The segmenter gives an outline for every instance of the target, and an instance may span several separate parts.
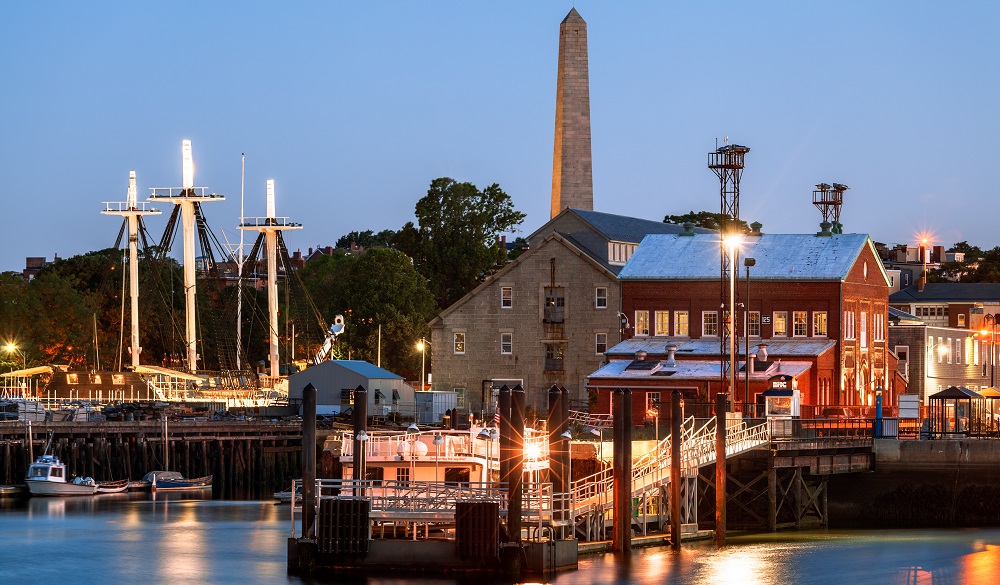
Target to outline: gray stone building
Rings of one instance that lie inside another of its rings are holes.
[[[528,402],[540,413],[546,412],[547,389],[553,384],[566,387],[577,406],[585,406],[585,378],[601,366],[606,349],[621,341],[620,292],[617,275],[642,238],[648,233],[681,233],[683,226],[586,210],[566,209],[528,237],[530,249],[430,322],[434,390],[457,390],[463,398],[458,406],[480,416],[493,413],[493,391],[504,385],[523,384]]]

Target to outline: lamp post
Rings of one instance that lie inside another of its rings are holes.
[[[734,400],[736,395],[735,391],[736,369],[736,342],[734,317],[735,313],[735,302],[736,258],[741,239],[737,233],[730,233],[723,240],[730,255],[729,262],[730,269],[729,280],[729,313],[726,325],[728,329],[729,337],[729,389],[730,400]]]
[[[22,357],[22,369],[26,369],[26,357],[24,353],[20,351],[16,345],[12,343],[8,343],[4,346],[4,350],[8,353],[8,355],[16,352],[18,354]]]
[[[407,428],[408,440],[410,447],[409,451],[410,459],[410,484],[412,485],[415,481],[415,464],[416,450],[415,446],[417,442],[420,433],[419,429],[415,423],[411,423]]]
[[[649,417],[653,418],[654,424],[654,437],[656,442],[660,441],[659,440],[658,431],[658,425],[659,403],[658,402],[654,403],[651,403],[650,408],[647,409],[646,414]]]
[[[435,483],[439,482],[439,464],[440,448],[444,441],[444,440],[440,433],[436,434],[432,442],[435,447]]]
[[[499,431],[494,427],[490,427],[488,428],[483,428],[477,435],[477,439],[487,441],[487,455],[485,469],[487,482],[492,482],[492,477],[491,465],[492,459],[492,447],[493,443],[499,436]]]
[[[424,337],[422,337],[417,344],[417,348],[421,353],[421,373],[420,390],[423,391],[426,379],[425,374],[425,354],[426,346],[431,345]]]
[[[989,348],[990,384],[990,388],[994,387],[995,381],[995,348],[995,336],[998,318],[1000,318],[1000,314],[986,314],[984,320],[989,328]]]
[[[745,318],[744,329],[746,348],[745,377],[745,388],[744,413],[749,407],[750,385],[749,350],[749,343],[750,337],[749,333],[750,295],[750,268],[756,265],[755,258],[749,257],[744,258],[744,265],[746,269],[746,296],[744,302],[744,316]]]

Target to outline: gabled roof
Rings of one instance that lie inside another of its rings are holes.
[[[647,234],[678,234],[684,231],[683,226],[678,224],[669,224],[658,221],[612,214],[596,211],[571,208],[565,208],[554,218],[529,235],[526,239],[530,241],[539,234],[550,230],[549,226],[565,215],[570,214],[574,215],[587,224],[596,232],[608,240],[613,241],[638,244]],[[717,233],[713,230],[695,227],[691,229],[696,233]]]
[[[1000,300],[1000,283],[926,283],[923,291],[919,291],[916,284],[889,295],[889,303],[934,302],[962,302],[995,301]]]
[[[363,360],[330,360],[334,363],[369,379],[402,379],[402,377],[389,371]]]
[[[557,245],[562,245],[599,270],[605,271],[610,279],[614,279],[617,275],[609,266],[597,259],[584,248],[567,237],[555,232],[545,237],[539,245],[531,247],[512,261],[506,264],[501,270],[487,278],[484,282],[446,308],[438,315],[429,321],[429,327],[434,327],[446,317],[460,308],[485,288],[504,277],[515,268],[542,249],[551,242]]]
[[[819,236],[807,234],[764,234],[759,236],[745,236],[741,248],[741,256],[754,258],[756,263],[751,270],[751,278],[755,280],[845,280],[862,251],[871,244],[867,234],[836,234],[829,236]],[[620,280],[718,280],[720,267],[720,242],[718,234],[697,234],[693,236],[665,235],[647,235],[618,276]],[[880,262],[870,268],[885,274]]]
[[[895,308],[889,305],[888,310],[889,320],[891,325],[923,325],[924,321],[918,317]]]

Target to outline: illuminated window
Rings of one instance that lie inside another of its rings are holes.
[[[124,385],[125,382],[123,374],[112,374],[112,384],[120,386]]]
[[[689,336],[689,315],[688,311],[674,311],[674,335],[679,336]]]
[[[760,312],[758,311],[751,311],[748,315],[748,335],[752,337],[760,337],[761,333]]]
[[[76,373],[68,373],[67,376],[67,384],[79,384],[79,375]]]
[[[550,323],[564,323],[565,299],[565,290],[561,287],[545,287],[544,291],[545,297],[544,313],[543,317],[545,322]]]
[[[466,345],[466,337],[464,332],[455,332],[454,335],[454,340],[453,345],[455,354],[464,354]]]
[[[788,332],[787,327],[787,311],[774,312],[773,336],[778,337],[782,337],[787,336]]]
[[[718,312],[712,311],[702,311],[702,336],[719,336],[719,331]]]
[[[501,287],[501,308],[512,308],[512,287],[508,286],[503,286],[505,287]]]
[[[793,336],[798,337],[808,336],[808,315],[806,311],[793,311]]]
[[[655,334],[653,335],[664,336],[669,335],[669,311],[655,311]]]
[[[635,335],[640,336],[649,336],[649,310],[635,311]]]
[[[827,312],[813,312],[813,336],[827,336]]]

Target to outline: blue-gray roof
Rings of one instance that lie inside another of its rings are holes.
[[[402,377],[389,371],[365,361],[359,360],[330,360],[335,363],[369,379],[402,379]]]
[[[750,269],[751,279],[776,280],[844,280],[868,242],[867,234],[837,234],[830,236],[819,236],[807,234],[765,234],[758,236],[744,236],[741,248],[741,257],[753,257],[757,263]],[[651,234],[645,237],[619,275],[619,280],[718,280],[720,267],[720,240],[718,234],[700,234],[688,236]],[[873,271],[881,271],[881,265],[869,267]],[[742,271],[742,261],[736,268]]]
[[[594,211],[574,208],[570,210],[610,240],[624,242],[641,242],[644,237],[649,234],[678,234],[684,231],[683,225],[669,224],[661,222]],[[697,227],[692,229],[696,233],[717,233],[712,230]]]
[[[888,309],[888,313],[890,324],[897,325],[919,325],[924,324],[923,320],[902,310],[889,306]]]
[[[918,285],[912,285],[889,296],[889,302],[901,303],[918,302],[973,302],[994,301],[1000,299],[1000,283],[967,283],[950,282],[946,283],[927,283],[922,291],[918,290]]]

